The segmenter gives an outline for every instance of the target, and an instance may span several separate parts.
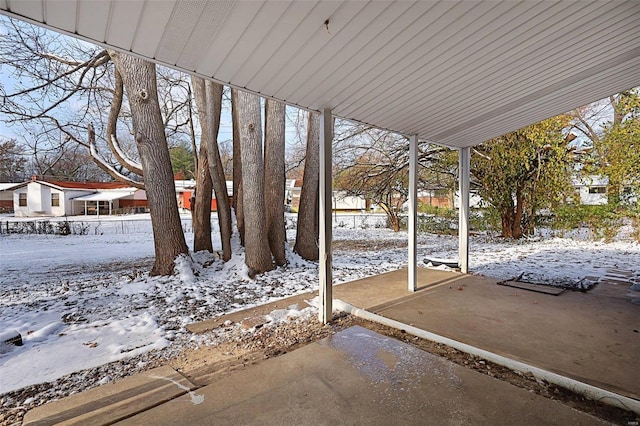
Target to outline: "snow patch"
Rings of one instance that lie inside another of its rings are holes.
[[[193,263],[191,258],[187,255],[179,255],[175,260],[175,270],[181,282],[186,285],[193,284],[197,281],[193,271]]]

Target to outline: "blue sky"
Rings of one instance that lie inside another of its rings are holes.
[[[0,84],[4,90],[8,93],[12,92],[14,83],[13,79],[7,73],[5,68],[0,64]],[[13,130],[8,128],[4,121],[4,117],[0,117],[0,138],[10,138],[17,137]],[[0,21],[0,37],[3,37],[7,32],[7,28],[5,27],[3,19],[7,19],[3,17]]]

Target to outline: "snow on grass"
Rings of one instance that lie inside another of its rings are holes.
[[[93,232],[88,235],[0,235],[0,333],[15,330],[22,335],[25,344],[20,347],[4,345],[0,355],[0,395],[32,384],[52,381],[73,372],[135,357],[153,350],[167,350],[195,341],[185,328],[187,324],[318,288],[318,264],[306,261],[291,251],[287,251],[288,265],[251,279],[247,276],[243,250],[235,234],[232,243],[233,258],[224,264],[215,254],[200,252],[177,258],[174,276],[167,277],[148,277],[153,261],[153,243],[148,216],[142,220],[123,221],[109,218],[92,219]],[[548,236],[515,242],[476,236],[471,239],[471,271],[500,279],[512,278],[523,272],[531,279],[550,282],[581,279],[587,275],[600,275],[609,267],[637,271],[640,264],[640,247],[629,239],[607,244],[596,241]],[[333,264],[335,283],[341,283],[407,266],[407,232],[395,233],[387,229],[335,227]],[[418,237],[418,259],[432,258],[457,259],[457,237],[425,234]],[[273,323],[314,315],[313,307],[293,307],[270,313]],[[182,217],[189,246],[192,241],[189,221]],[[295,230],[287,230],[289,242],[295,238]],[[214,238],[214,249],[220,250],[219,236]]]
[[[112,319],[74,324],[66,324],[60,321],[56,321],[43,325],[38,325],[38,321],[9,324],[20,330],[29,330],[23,336],[23,346],[17,347],[2,356],[0,393],[33,384],[51,381],[70,373],[103,364],[135,356],[153,349],[160,349],[167,346],[169,342],[164,337],[164,333],[150,314],[146,312],[139,315],[128,316],[122,319]]]
[[[620,241],[606,244],[598,241],[583,241],[560,238],[553,238],[542,241],[526,241],[510,244],[503,248],[496,250],[495,245],[482,245],[473,251],[478,253],[477,260],[472,260],[471,267],[474,272],[498,278],[508,278],[512,275],[524,273],[527,280],[552,284],[555,281],[577,281],[587,276],[599,277],[605,273],[607,269],[614,268],[632,271],[638,271],[640,266],[640,250],[637,244]]]

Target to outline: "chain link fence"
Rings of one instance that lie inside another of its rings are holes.
[[[0,234],[40,234],[63,235],[102,235],[148,233],[152,232],[151,222],[149,218],[135,218],[118,220],[110,218],[104,220],[96,219],[85,220],[81,217],[71,217],[69,218],[44,218],[28,220],[16,219],[8,219],[0,220]],[[388,220],[386,214],[358,213],[347,214],[343,213],[332,214],[333,228],[352,229],[380,229],[388,227]],[[420,213],[418,217],[418,232],[440,233],[457,233],[458,223],[457,214],[440,215],[426,214]],[[487,223],[487,218],[477,212],[471,215],[471,229],[476,230],[485,230],[489,227]],[[295,230],[297,226],[297,213],[285,213],[285,227],[290,230]],[[186,216],[181,218],[182,226],[185,233],[193,233],[193,225],[190,217]],[[406,215],[401,215],[401,229],[406,229],[407,219]],[[212,215],[212,227],[217,227],[217,217]]]
[[[333,228],[358,229],[383,228],[388,226],[387,218],[385,214],[360,214],[356,213],[352,214],[345,214],[341,213],[332,215]],[[285,225],[287,229],[296,229],[297,225],[297,214],[287,214],[285,216]]]
[[[146,233],[152,233],[151,221],[147,218],[122,220],[79,220],[76,218],[42,218],[44,219],[24,220],[0,220],[0,234],[38,234],[61,235],[106,235]],[[193,233],[193,228],[191,218],[181,218],[183,231],[186,233]]]

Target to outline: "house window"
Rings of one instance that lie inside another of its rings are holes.
[[[58,193],[52,193],[51,196],[51,206],[54,207],[58,207],[60,206],[60,202],[59,195]]]
[[[27,194],[25,193],[20,193],[19,196],[19,206],[22,207],[26,207],[27,205]]]
[[[589,190],[589,194],[605,194],[606,192],[606,187],[590,187]]]

